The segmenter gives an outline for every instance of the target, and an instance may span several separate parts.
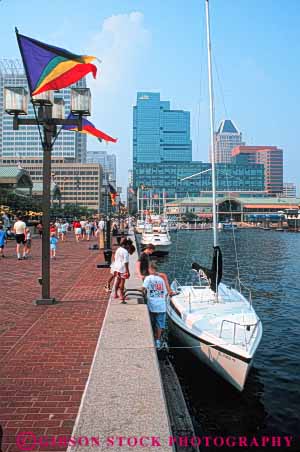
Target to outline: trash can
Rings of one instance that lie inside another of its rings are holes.
[[[111,264],[112,256],[112,250],[110,249],[105,249],[104,252],[104,256],[106,263],[110,265]]]

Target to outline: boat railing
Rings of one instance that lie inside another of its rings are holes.
[[[236,333],[236,326],[240,326],[244,328],[244,333],[245,345],[247,351],[248,347],[252,339],[254,334],[257,329],[261,319],[257,319],[257,321],[252,323],[246,323],[248,324],[238,322],[233,320],[223,319],[221,324],[219,337],[222,338],[222,334],[223,328],[224,323],[228,323],[233,325],[233,340],[232,344],[235,345]],[[251,330],[250,329],[252,325],[254,327],[252,332],[249,338],[247,340],[247,336],[246,332]]]

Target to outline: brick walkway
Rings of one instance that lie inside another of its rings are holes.
[[[18,261],[15,256],[15,242],[9,242],[5,250],[7,258],[0,260],[1,293],[0,302],[0,423],[4,430],[3,451],[21,450],[16,446],[16,437],[19,432],[32,431],[36,435],[67,435],[71,434],[89,372],[97,341],[107,307],[108,297],[103,289],[103,285],[109,274],[109,269],[97,269],[96,264],[103,260],[99,252],[88,250],[89,242],[75,242],[71,232],[67,242],[59,242],[56,260],[51,262],[51,295],[62,302],[56,306],[33,306],[32,301],[39,297],[41,291],[37,279],[40,275],[41,239],[33,239],[33,259]],[[57,446],[47,447],[34,447],[34,450],[66,450]]]

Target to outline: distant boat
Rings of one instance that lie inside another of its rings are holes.
[[[241,392],[243,390],[253,359],[262,337],[262,325],[252,305],[250,290],[247,298],[241,293],[242,283],[238,278],[236,288],[230,287],[221,282],[222,276],[222,254],[217,242],[216,184],[215,167],[213,100],[209,14],[209,1],[205,0],[206,11],[208,61],[210,101],[210,111],[212,163],[213,213],[213,232],[214,242],[212,268],[208,269],[197,263],[192,264],[191,277],[188,281],[185,274],[181,277],[182,282],[174,281],[171,286],[176,295],[168,298],[167,311],[170,327],[185,347],[193,353],[196,358],[208,366]],[[199,390],[209,390],[207,387]]]
[[[145,226],[145,224],[144,220],[137,220],[136,228],[135,229],[137,233],[142,234],[144,230]]]
[[[237,225],[231,222],[220,222],[222,223],[218,223],[218,229],[221,230],[228,231],[232,231],[233,229],[235,230],[237,229]]]
[[[153,225],[149,223],[145,225],[144,231],[142,235],[141,244],[143,246],[150,244],[154,245],[156,251],[168,251],[171,244],[171,239],[169,233],[168,228],[166,224],[161,224],[159,228],[155,228],[154,231]]]

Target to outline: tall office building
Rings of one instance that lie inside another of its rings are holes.
[[[103,169],[103,182],[106,186],[108,182],[112,183],[116,187],[116,154],[109,154],[105,151],[87,151],[87,163],[97,163],[101,165]]]
[[[267,193],[271,195],[282,194],[283,190],[283,150],[278,148],[275,146],[237,146],[232,151],[232,159],[233,163],[245,165],[252,163],[264,164],[265,182],[265,189]]]
[[[232,120],[226,119],[221,121],[221,123],[217,131],[214,135],[215,143],[215,163],[231,163],[231,150],[235,147],[242,144],[242,134],[235,125]]]
[[[31,156],[40,157],[43,153],[42,147],[37,126],[25,125],[20,126],[19,130],[13,130],[13,118],[4,112],[3,96],[4,86],[15,86],[24,87],[28,90],[27,81],[22,64],[19,60],[3,60],[0,60],[0,156],[5,157],[26,157]],[[77,133],[70,131],[61,131],[57,139],[53,148],[52,155],[56,157],[71,158],[73,161],[85,163],[86,159],[86,155],[87,139],[85,134]],[[58,97],[64,97],[65,105],[65,113],[67,117],[70,110],[70,88],[66,88],[59,91]],[[86,80],[82,79],[76,83],[72,87],[86,88]],[[34,118],[34,111],[31,102],[28,109],[28,117]]]
[[[160,101],[160,93],[144,92],[137,92],[137,104],[133,108],[133,170],[135,171],[136,165],[144,163],[155,163],[177,161],[183,161],[187,162],[192,160],[192,143],[190,137],[190,113],[182,110],[170,110],[170,101]]]

